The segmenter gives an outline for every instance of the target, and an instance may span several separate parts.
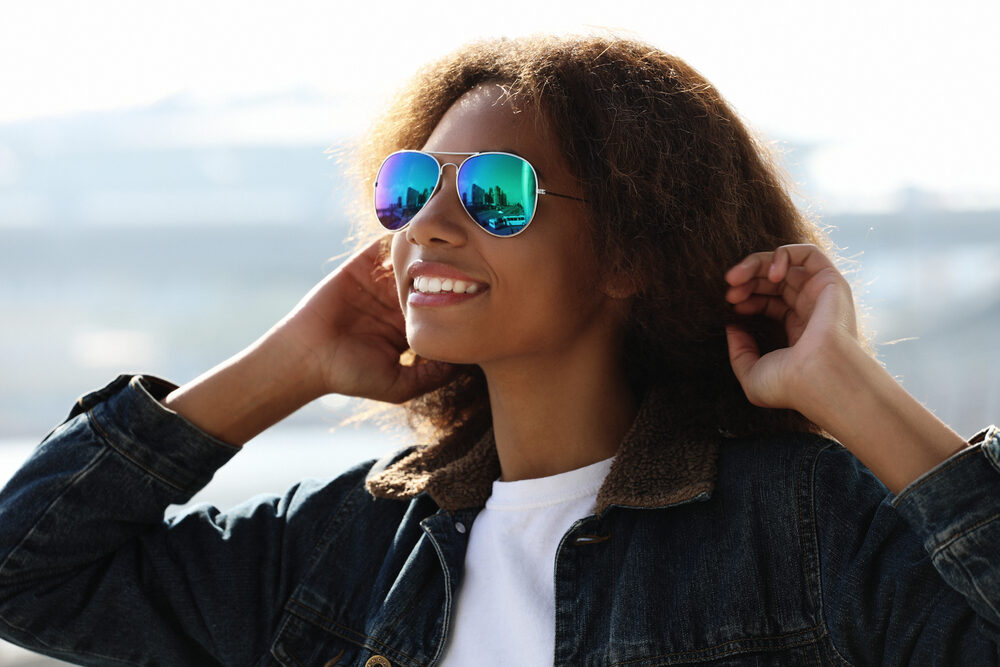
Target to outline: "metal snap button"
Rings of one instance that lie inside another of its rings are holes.
[[[466,526],[461,522],[457,522],[455,525],[455,529],[461,534],[467,533],[466,532]]]
[[[379,655],[374,655],[365,662],[365,667],[391,667],[390,661],[383,656]]]

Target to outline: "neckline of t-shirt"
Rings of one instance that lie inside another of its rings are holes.
[[[596,495],[609,471],[614,457],[609,458],[580,468],[545,477],[505,482],[498,480],[493,482],[492,493],[486,504],[486,509],[501,510],[515,510],[530,509],[557,504]]]

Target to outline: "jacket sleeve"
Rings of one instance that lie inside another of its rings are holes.
[[[224,514],[206,504],[165,522],[166,506],[187,502],[238,449],[207,435],[157,401],[174,386],[149,376],[121,376],[108,386],[81,399],[64,423],[51,432],[0,493],[0,636],[46,655],[90,665],[230,665],[253,664],[266,649],[283,605],[324,526],[349,495],[360,490],[367,466],[359,466],[332,483],[302,482],[280,497],[259,497]]]
[[[1000,665],[1000,432],[992,427],[972,440],[974,444],[949,458],[893,496],[858,460],[840,445],[831,445],[818,458],[813,473],[813,507],[817,528],[819,565],[823,611],[834,648],[849,663],[872,665]]]

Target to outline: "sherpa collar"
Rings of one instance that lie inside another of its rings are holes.
[[[713,490],[720,437],[686,437],[672,422],[668,399],[661,390],[654,389],[648,392],[631,427],[624,437],[608,474],[598,493],[596,508],[598,515],[611,505],[652,508],[683,502]],[[491,493],[493,481],[500,477],[500,466],[491,429],[476,442],[446,442],[420,448],[382,470],[373,473],[366,482],[367,489],[376,497],[404,500],[426,491],[441,508],[448,511],[483,506]]]

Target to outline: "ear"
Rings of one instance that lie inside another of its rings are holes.
[[[621,272],[610,272],[604,278],[600,286],[601,292],[614,299],[626,299],[634,295],[638,290],[638,286],[633,278]]]
[[[612,252],[610,256],[604,259],[603,266],[599,268],[599,280],[598,287],[601,293],[615,300],[626,300],[633,296],[642,289],[644,280],[642,275],[636,270],[628,270],[633,265],[625,256],[623,250],[619,249]]]

